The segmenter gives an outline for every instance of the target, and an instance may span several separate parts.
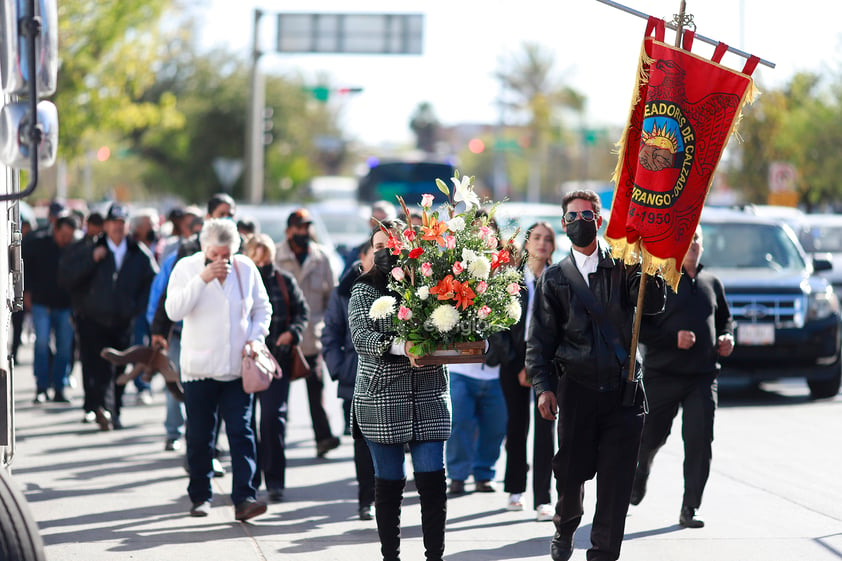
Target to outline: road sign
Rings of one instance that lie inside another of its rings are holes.
[[[280,52],[295,53],[318,53],[327,54],[344,53],[367,54],[423,54],[423,34],[424,14],[375,14],[277,13],[277,31],[276,50]]]
[[[229,193],[242,172],[243,168],[243,159],[238,159],[217,157],[212,162],[212,166],[217,176],[225,191]]]
[[[771,162],[769,169],[769,192],[775,193],[796,192],[797,169],[792,165],[785,162]]]

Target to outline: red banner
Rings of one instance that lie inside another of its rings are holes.
[[[690,53],[694,33],[686,31],[682,50],[663,43],[664,21],[650,17],[642,47],[636,88],[629,120],[620,143],[619,161],[614,175],[616,185],[609,224],[605,237],[612,247],[613,254],[629,263],[642,263],[644,271],[653,274],[659,271],[674,289],[678,286],[683,259],[688,250],[718,163],[743,106],[755,93],[751,76],[758,59],[752,56],[741,73],[718,64],[728,47],[720,43],[711,61]]]

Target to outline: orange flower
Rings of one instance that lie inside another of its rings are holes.
[[[446,222],[439,222],[434,216],[430,216],[429,226],[422,226],[422,231],[423,233],[421,239],[429,241],[435,241],[444,248],[445,242],[443,235],[447,230],[448,226]]]
[[[429,292],[436,295],[438,300],[448,300],[454,298],[456,289],[459,288],[460,283],[458,281],[454,281],[453,275],[447,275],[445,278],[438,282],[436,286],[430,289]]]
[[[453,297],[456,303],[457,309],[460,305],[464,311],[469,306],[473,304],[473,300],[476,296],[476,295],[467,282],[460,283],[459,281],[454,281],[453,285],[455,293]]]

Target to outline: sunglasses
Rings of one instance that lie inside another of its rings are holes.
[[[580,218],[588,222],[591,222],[595,220],[597,216],[595,212],[591,210],[584,210],[582,211],[569,211],[564,214],[563,219],[565,223],[569,224]]]

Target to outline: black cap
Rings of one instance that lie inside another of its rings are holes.
[[[298,225],[311,224],[313,221],[308,209],[301,208],[292,212],[289,216],[287,222],[287,227],[300,226]]]
[[[49,210],[48,212],[50,217],[58,217],[66,208],[64,204],[59,201],[55,200],[49,204]]]
[[[119,220],[126,221],[128,218],[128,212],[126,208],[118,203],[113,203],[110,207],[104,220]]]

